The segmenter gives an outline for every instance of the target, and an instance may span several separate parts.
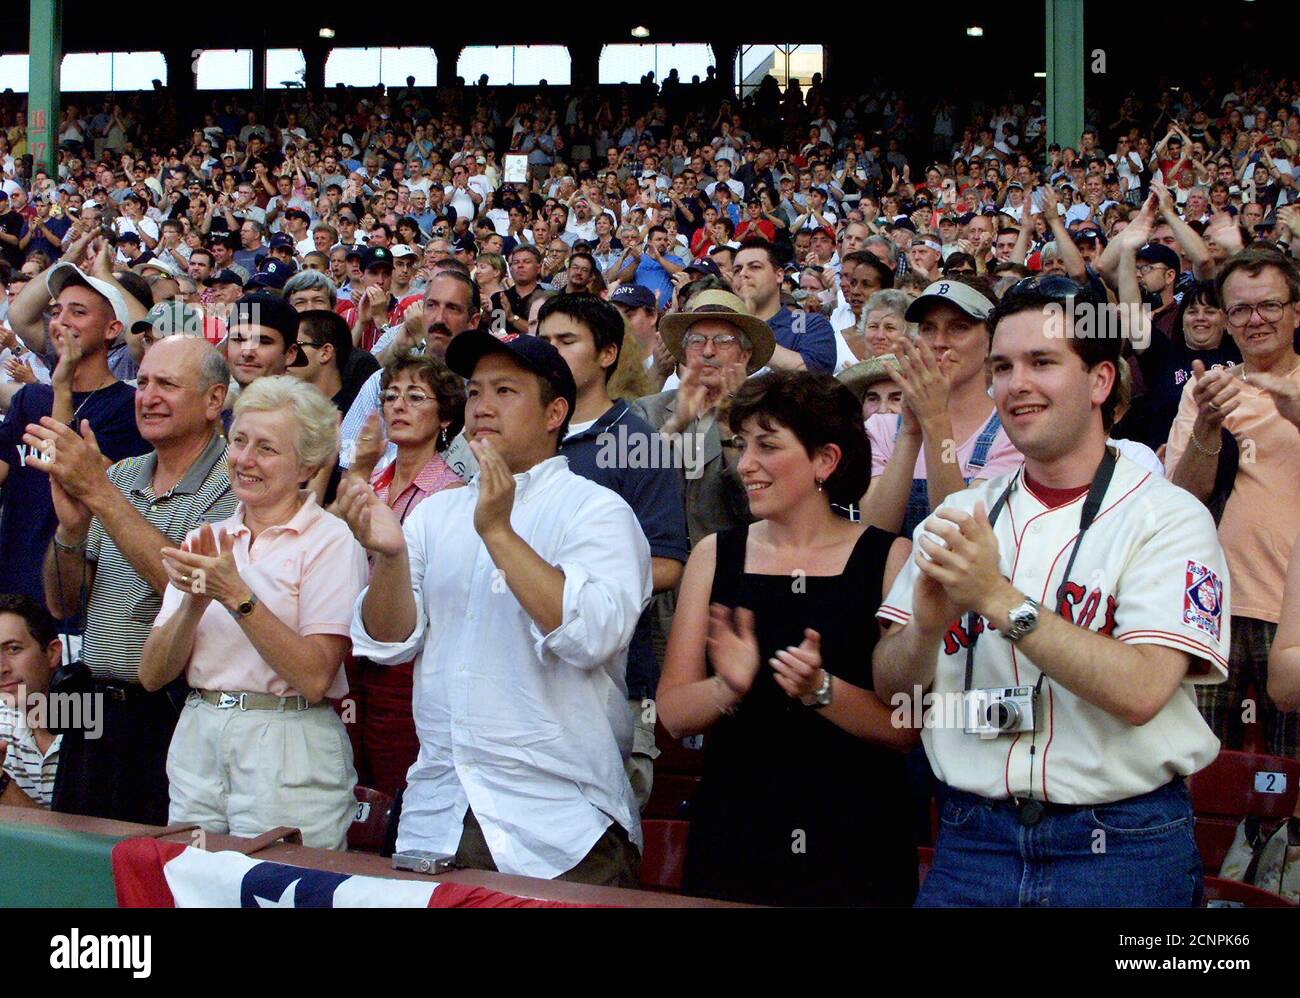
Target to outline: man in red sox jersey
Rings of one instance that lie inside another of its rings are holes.
[[[989,362],[995,401],[1011,442],[1026,456],[1022,468],[953,495],[915,530],[915,553],[877,613],[892,628],[874,652],[876,693],[898,704],[927,691],[923,747],[941,784],[941,822],[933,866],[916,903],[926,906],[1188,906],[1200,904],[1202,875],[1185,778],[1214,760],[1220,745],[1197,711],[1192,683],[1222,682],[1228,673],[1229,577],[1212,518],[1194,497],[1120,456],[1105,443],[1117,400],[1120,339],[1074,337],[1071,310],[1093,307],[1087,291],[1064,277],[1029,278],[1010,289],[988,321],[993,336]],[[961,710],[934,709],[957,701]],[[1019,713],[1001,703],[1010,696]]]

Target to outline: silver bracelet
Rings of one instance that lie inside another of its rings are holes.
[[[57,531],[53,537],[53,542],[56,549],[62,551],[70,553],[80,553],[87,550],[87,540],[85,539],[74,545],[68,545],[58,541]]]
[[[715,705],[722,715],[731,716],[736,713],[737,706],[733,705],[729,707],[724,705],[720,699],[718,693],[718,688],[729,689],[720,675],[716,674],[710,678],[715,687],[711,690]]]

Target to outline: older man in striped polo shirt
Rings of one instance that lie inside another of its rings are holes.
[[[183,692],[174,700],[167,690],[147,694],[138,681],[139,655],[160,607],[167,580],[159,554],[162,547],[178,545],[198,524],[230,517],[237,503],[230,490],[220,419],[229,381],[229,369],[221,353],[202,339],[171,336],[153,345],[141,364],[134,411],[141,436],[155,448],[151,453],[122,461],[106,470],[90,429],[75,431],[48,418],[28,427],[27,442],[51,458],[41,466],[49,472],[59,524],[43,564],[46,601],[68,617],[85,610],[86,624],[82,655],[103,698],[102,737],[90,738],[85,731],[65,732],[54,800],[54,810],[160,825],[167,823],[168,791],[165,762]]]

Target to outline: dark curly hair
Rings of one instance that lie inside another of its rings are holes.
[[[859,502],[870,482],[871,448],[864,427],[861,406],[851,391],[830,375],[816,372],[773,372],[748,380],[737,393],[729,414],[730,426],[738,428],[752,418],[764,430],[771,431],[781,426],[790,430],[802,444],[810,460],[819,448],[833,443],[841,450],[841,460],[823,485],[832,504],[845,506]]]
[[[439,420],[449,419],[445,439],[451,441],[463,429],[466,398],[464,381],[450,370],[442,361],[432,356],[404,352],[399,354],[383,368],[380,384],[381,392],[387,389],[400,372],[410,372],[415,379],[423,382],[431,391],[437,400]],[[444,450],[443,437],[439,435],[438,451]]]

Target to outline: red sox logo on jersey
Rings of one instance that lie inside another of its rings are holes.
[[[1091,630],[1102,602],[1103,593],[1101,588],[1095,587],[1090,590],[1083,585],[1068,581],[1063,587],[1057,612],[1068,621],[1086,629]],[[969,646],[973,637],[977,637],[987,628],[984,617],[976,617],[973,630],[967,631],[965,618],[952,623],[944,637],[944,653],[952,656]],[[1116,613],[1118,602],[1114,596],[1105,595],[1105,614],[1097,633],[1111,635],[1116,627]]]
[[[1217,640],[1220,636],[1223,598],[1223,582],[1209,567],[1189,559],[1186,566],[1183,614],[1183,623],[1201,630]]]

